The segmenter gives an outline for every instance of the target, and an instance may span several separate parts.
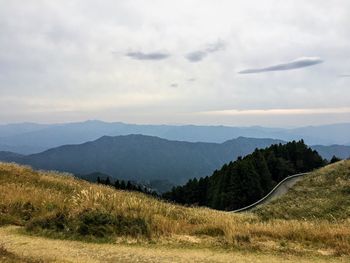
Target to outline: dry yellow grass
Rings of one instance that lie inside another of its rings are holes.
[[[325,219],[331,221],[349,220],[350,216],[350,168],[349,161],[341,161],[336,163],[329,165],[306,176],[293,187],[287,194],[276,200],[255,210],[255,212],[265,218],[296,219],[304,218],[309,220],[318,219]]]
[[[57,220],[57,215],[64,214],[66,220],[78,226],[84,213],[94,211],[104,218],[110,216],[114,218],[120,216],[129,220],[136,219],[147,227],[147,233],[136,231],[137,235],[129,235],[128,231],[115,233],[106,241],[123,244],[132,243],[150,247],[154,246],[223,249],[227,251],[238,251],[280,254],[285,255],[301,255],[330,257],[344,255],[347,259],[350,254],[350,219],[334,220],[315,219],[305,220],[301,218],[292,220],[272,219],[265,221],[253,213],[234,214],[203,208],[185,207],[161,201],[140,193],[120,191],[104,186],[93,184],[74,178],[70,175],[52,172],[34,171],[31,168],[14,164],[2,163],[0,167],[0,224],[33,225],[37,226],[36,222],[45,223],[41,232],[36,228],[32,228],[33,232],[62,238],[72,238],[83,239],[91,236],[78,235],[68,236],[75,231],[66,226],[56,234],[44,228],[52,220]],[[345,166],[350,167],[350,162],[343,162]],[[127,224],[124,228],[135,227]],[[335,165],[332,169],[338,169]]]
[[[278,263],[282,262],[313,263],[335,263],[348,262],[346,257],[337,257],[333,258],[327,257],[304,256],[280,254],[269,254],[258,252],[250,252],[217,250],[215,251],[207,249],[170,248],[155,246],[130,245],[120,244],[97,244],[63,240],[54,240],[41,237],[32,237],[19,234],[16,228],[12,227],[4,227],[0,229],[1,241],[5,243],[6,250],[11,254],[8,262],[29,262],[33,263],[40,262],[69,262],[94,263],[101,262],[105,263],[112,262],[128,262],[132,263],[137,262],[167,263],[179,262],[206,262],[211,263],[218,262],[225,263],[229,262],[260,263]]]

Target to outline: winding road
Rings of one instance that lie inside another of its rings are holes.
[[[266,204],[285,194],[292,186],[300,180],[301,180],[303,176],[308,174],[310,173],[298,173],[300,174],[295,174],[287,177],[284,179],[279,183],[265,196],[256,202],[248,206],[236,210],[230,211],[234,213],[247,211],[252,209],[259,205]]]

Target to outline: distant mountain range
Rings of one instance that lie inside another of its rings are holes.
[[[281,142],[280,140],[244,138],[242,137],[219,144],[217,143],[199,143],[176,141],[171,141],[156,137],[140,135],[115,136],[114,137],[104,136],[94,141],[76,145],[66,145],[51,149],[37,154],[25,155],[21,155],[8,152],[0,152],[0,160],[7,161],[12,161],[23,164],[27,164],[40,169],[64,171],[70,172],[76,174],[85,175],[98,172],[110,175],[115,178],[126,180],[145,181],[157,180],[168,181],[175,185],[187,182],[191,178],[210,175],[215,169],[219,169],[222,165],[237,158],[251,153],[256,148],[264,148],[273,144]]]
[[[329,160],[334,156],[335,156],[342,159],[346,159],[350,158],[350,146],[340,145],[332,145],[328,146],[320,145],[313,145],[315,146],[311,146],[311,148],[317,151],[322,157],[327,159]]]
[[[27,123],[0,125],[0,151],[7,151],[25,154],[38,153],[54,147],[69,144],[77,144],[95,140],[105,135],[112,136],[135,134],[154,136],[170,140],[175,140],[193,142],[204,142],[221,143],[241,136],[259,138],[273,138],[286,141],[303,139],[309,145],[330,145],[334,144],[345,145],[350,145],[350,123],[316,126],[312,126],[290,129],[258,127],[260,126],[246,127],[212,126],[204,126],[186,125],[182,126],[168,125],[144,125],[128,124],[117,122],[110,123],[99,121],[88,121],[84,122],[59,124],[43,124]]]
[[[233,160],[240,156],[244,156],[254,151],[255,148],[264,148],[276,143],[284,143],[284,141],[273,139],[262,139],[241,137],[221,143],[216,143],[172,141],[153,136],[137,135],[128,135],[124,136],[104,136],[94,141],[73,145],[66,145],[50,149],[40,153],[28,155],[22,155],[9,152],[0,152],[0,160],[27,164],[40,169],[65,171],[81,175],[86,175],[97,172],[106,174],[118,179],[146,182],[154,181],[164,185],[164,181],[167,186],[182,184],[195,177],[211,175],[213,171],[220,168],[224,164]],[[334,154],[340,152],[348,157],[350,153],[350,146],[315,146],[314,149],[319,150],[323,157],[330,157]]]

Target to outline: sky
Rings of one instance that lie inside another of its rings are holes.
[[[245,126],[256,125],[282,127],[317,125],[350,121],[350,0],[264,0],[260,1],[246,0],[171,0],[57,0],[0,0],[0,123],[29,122],[47,123],[81,121],[93,119],[134,123],[175,124],[195,124]]]

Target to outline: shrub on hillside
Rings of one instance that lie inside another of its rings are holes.
[[[44,231],[47,233],[56,233],[73,235],[79,237],[89,237],[99,239],[107,239],[116,236],[130,236],[135,237],[139,236],[148,237],[150,236],[150,229],[148,223],[142,218],[138,218],[126,217],[121,215],[117,215],[97,210],[84,210],[76,216],[70,216],[64,212],[59,212],[48,214],[44,216],[35,218],[26,224],[26,230],[36,233]]]

